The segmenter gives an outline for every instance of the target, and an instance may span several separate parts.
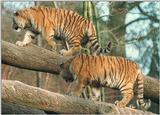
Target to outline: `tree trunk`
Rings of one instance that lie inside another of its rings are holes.
[[[40,109],[45,111],[49,111],[54,113],[77,114],[92,114],[101,113],[118,114],[116,113],[125,114],[144,114],[144,112],[143,111],[131,109],[127,107],[125,108],[119,108],[113,104],[104,103],[100,102],[90,101],[92,100],[86,100],[81,98],[64,95],[47,91],[36,87],[30,86],[18,81],[4,80],[2,80],[2,100],[8,102],[13,102],[21,105],[28,106],[34,108]],[[153,114],[150,112],[145,112],[145,114]]]
[[[99,26],[99,21],[97,20],[98,18],[98,14],[96,6],[93,2],[92,0],[91,5],[92,3],[93,13],[93,22],[95,23],[96,31],[97,38],[100,45],[101,47],[101,41],[99,31],[100,33]]]
[[[159,103],[160,90],[159,89],[160,84],[159,80],[152,77],[146,76],[144,78],[144,94],[145,98],[151,99],[153,102],[158,103]]]
[[[120,56],[125,57],[126,53],[125,55],[125,43],[124,45],[125,37],[125,28],[119,28],[120,26],[125,25],[125,17],[127,13],[126,11],[127,7],[126,9],[127,6],[125,2],[120,1],[118,2],[112,2],[112,4],[110,6],[110,13],[111,15],[109,17],[109,22],[107,24],[108,29],[109,33],[109,38],[113,38],[111,39],[110,39],[113,44],[114,42],[113,47],[111,53],[112,55],[116,55]]]
[[[60,69],[59,65],[69,59],[71,57],[65,57],[60,55],[56,53],[45,49],[31,44],[25,47],[20,47],[10,43],[3,41],[2,42],[2,63],[10,65],[21,68],[33,70],[38,71],[47,72],[55,74],[59,74],[60,70]],[[157,103],[159,100],[159,91],[158,87],[160,84],[159,80],[154,78],[144,76],[144,94],[146,98],[148,98]]]
[[[157,44],[154,40],[153,42],[153,49],[154,49],[152,54],[151,63],[150,70],[148,75],[152,76],[156,76],[154,77],[158,79],[160,76],[160,62],[158,54],[158,42]]]

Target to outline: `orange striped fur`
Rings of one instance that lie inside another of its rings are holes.
[[[138,104],[141,108],[142,109],[148,109],[150,105],[148,104],[150,103],[145,103],[143,99],[144,88],[143,83],[143,75],[138,65],[132,61],[129,60],[121,57],[107,56],[98,56],[86,55],[82,54],[73,58],[61,65],[62,70],[61,75],[65,80],[74,81],[72,80],[77,79],[78,81],[77,85],[71,93],[72,94],[77,96],[81,96],[80,95],[84,88],[88,85],[95,87],[106,87],[115,88],[119,89],[123,97],[121,101],[116,101],[115,104],[120,107],[124,107],[129,103],[132,98],[134,94],[134,88],[136,84],[137,88],[137,100]]]
[[[53,40],[54,37],[57,37],[64,41],[64,44],[66,41],[69,47],[69,50],[61,50],[61,54],[66,55],[72,55],[76,54],[80,52],[81,46],[85,46],[91,50],[92,54],[106,53],[110,50],[108,47],[104,49],[101,48],[96,37],[96,32],[95,27],[91,21],[87,20],[75,12],[70,10],[52,8],[39,6],[40,7],[32,7],[21,10],[18,11],[14,13],[13,24],[13,29],[18,30],[22,29],[26,29],[27,31],[23,41],[18,41],[16,44],[20,46],[24,46],[30,43],[34,37],[38,34],[40,34],[47,40],[48,44],[52,46],[55,49],[57,49],[56,43]]]

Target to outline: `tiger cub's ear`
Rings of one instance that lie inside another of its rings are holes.
[[[64,63],[63,63],[59,65],[61,69],[64,69]]]
[[[17,11],[14,11],[13,15],[16,16],[20,15],[19,14]]]

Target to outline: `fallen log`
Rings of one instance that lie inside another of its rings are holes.
[[[5,64],[11,65],[17,67],[27,69],[38,71],[47,72],[55,74],[57,74],[60,72],[60,68],[59,65],[70,58],[71,57],[65,57],[53,51],[50,51],[46,49],[42,48],[32,44],[27,45],[29,46],[24,47],[20,47],[8,42],[2,41],[2,63]],[[145,76],[144,79],[144,95],[145,97],[150,99],[156,103],[160,102],[159,101],[159,89],[158,87],[160,84],[159,80],[157,79]]]
[[[160,89],[159,88],[160,84],[159,80],[148,76],[145,76],[144,79],[144,97],[150,99],[156,103],[159,103]]]
[[[153,113],[145,111],[145,112],[138,110],[132,109],[127,107],[123,108],[119,108],[113,104],[105,103],[101,102],[97,102],[80,98],[71,96],[64,95],[52,92],[39,88],[27,85],[21,82],[17,81],[6,80],[2,80],[2,100],[6,102],[11,102],[26,106],[46,111],[50,111],[55,113],[68,114],[74,114],[72,113],[79,114],[94,114],[98,113],[115,114],[153,114]]]
[[[44,114],[46,113],[42,110],[40,110],[33,108],[21,105],[20,105],[13,103],[6,102],[2,101],[2,106],[1,104],[2,110],[2,114]]]
[[[68,58],[63,56],[59,54],[54,51],[51,51],[37,46],[32,44],[27,45],[29,46],[24,47],[20,47],[14,44],[4,41],[2,41],[2,63],[25,69],[29,69],[31,70],[47,72],[52,73],[54,74],[59,73],[60,69],[59,65],[63,62],[67,60],[69,57]]]

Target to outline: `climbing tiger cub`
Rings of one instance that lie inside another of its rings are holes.
[[[53,49],[57,50],[57,45],[55,41],[53,41],[53,38],[60,38],[66,46],[67,44],[69,48],[69,50],[62,49],[60,52],[62,55],[69,56],[74,55],[80,52],[81,48],[81,46],[85,46],[90,49],[92,54],[107,53],[108,53],[110,49],[108,47],[104,49],[101,48],[96,37],[96,32],[95,27],[91,21],[87,20],[75,12],[70,10],[52,8],[40,6],[34,6],[36,7],[32,7],[20,10],[14,13],[13,20],[13,29],[14,29],[18,32],[25,28],[26,32],[26,33],[23,41],[18,41],[15,43],[19,46],[25,46],[31,42],[38,34],[41,34],[43,38],[45,38],[49,45],[53,47]]]
[[[64,63],[60,65],[60,66],[62,70],[60,74],[66,81],[74,81],[74,80],[78,82],[71,92],[70,93],[70,94],[78,96],[80,96],[81,93],[86,86],[89,85],[93,87],[106,87],[115,88],[119,89],[121,93],[123,98],[119,102],[118,100],[114,103],[119,107],[125,107],[130,101],[133,98],[135,85],[137,88],[137,105],[143,110],[147,110],[150,106],[150,100],[146,103],[144,102],[143,97],[144,90],[143,79],[143,75],[138,65],[135,63],[127,59],[121,57],[109,56],[95,56],[82,54],[72,58]]]

